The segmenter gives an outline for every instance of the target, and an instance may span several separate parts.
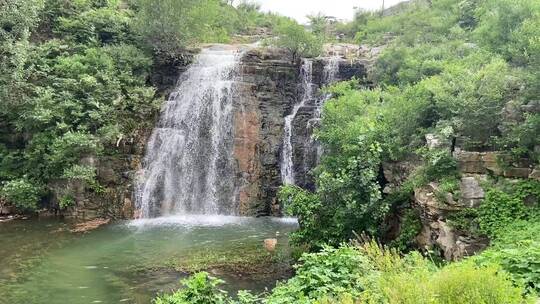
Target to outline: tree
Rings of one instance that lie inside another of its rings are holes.
[[[292,20],[288,19],[278,24],[276,31],[278,35],[276,46],[284,48],[290,51],[293,57],[293,61],[301,57],[317,57],[322,51],[322,42],[320,38],[309,32],[301,25]]]

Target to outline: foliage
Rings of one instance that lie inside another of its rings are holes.
[[[469,234],[478,236],[483,234],[480,229],[478,221],[478,210],[473,208],[466,208],[462,210],[454,213],[449,214],[447,218],[448,220],[448,224],[452,227],[460,231],[468,232]]]
[[[529,291],[540,295],[540,225],[538,221],[515,221],[506,227],[505,231],[499,234],[490,248],[479,255],[473,258],[473,261],[480,265],[498,264],[511,275],[516,285],[524,285]]]
[[[40,200],[42,191],[42,187],[37,185],[33,183],[29,180],[25,178],[22,178],[9,181],[4,183],[0,189],[0,197],[13,205],[21,211],[33,211],[38,208],[38,204]]]
[[[75,199],[72,195],[68,194],[63,196],[62,196],[59,201],[58,204],[61,209],[64,209],[74,205],[75,203]]]
[[[219,304],[226,303],[226,293],[216,287],[224,282],[207,274],[209,273],[201,272],[181,282],[186,287],[177,291],[170,295],[165,295],[155,298],[152,303],[157,304]]]
[[[344,293],[353,293],[357,295],[364,289],[362,278],[365,274],[370,272],[372,268],[367,258],[361,255],[357,248],[349,246],[343,246],[337,249],[326,247],[317,253],[306,253],[300,260],[301,266],[297,267],[295,277],[283,284],[278,285],[264,302],[269,304],[276,303],[313,303],[313,301],[325,296],[338,296]]]
[[[443,202],[443,203],[447,201],[447,195],[450,194],[452,199],[454,200],[458,200],[460,195],[460,187],[459,180],[454,176],[450,176],[452,177],[447,177],[440,180],[438,187],[438,188],[435,194],[439,202]]]
[[[520,156],[534,156],[539,135],[537,114],[512,109],[533,109],[538,71],[530,66],[538,63],[537,41],[537,4],[530,0],[517,2],[503,0],[467,1],[443,1],[414,1],[403,5],[385,16],[360,12],[349,26],[361,42],[385,46],[377,59],[370,79],[348,81],[336,84],[325,90],[333,97],[324,104],[321,127],[315,133],[325,152],[315,172],[317,190],[313,193],[292,189],[284,190],[280,198],[293,215],[300,216],[300,226],[296,241],[311,242],[316,248],[326,241],[335,246],[351,237],[351,231],[378,233],[381,222],[390,205],[407,201],[400,195],[391,195],[382,199],[378,177],[381,162],[421,159],[425,165],[409,178],[406,194],[413,188],[432,181],[440,182],[440,198],[448,192],[458,197],[458,165],[451,152],[453,148],[478,151],[491,150],[512,151]],[[497,216],[509,215],[521,217],[508,197],[497,197],[493,193],[488,195],[488,202],[478,211],[481,216],[471,214],[457,215],[450,221],[464,229],[469,226],[481,233],[493,234]],[[436,134],[442,143],[442,148],[426,149],[426,134]],[[313,28],[320,32],[320,20],[314,16]],[[492,5],[495,9],[492,14],[488,10]],[[373,81],[373,85],[366,86],[366,81]]]
[[[159,107],[160,100],[155,98],[155,89],[147,85],[147,81],[152,61],[136,39],[137,34],[131,26],[133,12],[128,8],[119,8],[117,1],[29,1],[0,9],[2,14],[6,13],[23,18],[33,18],[33,20],[19,19],[21,28],[17,24],[17,38],[22,48],[15,54],[2,51],[7,57],[1,59],[1,65],[15,59],[18,65],[16,79],[10,76],[8,83],[0,83],[0,89],[8,95],[0,108],[0,140],[1,144],[0,179],[7,181],[17,181],[22,179],[33,184],[46,185],[51,180],[65,177],[78,179],[75,169],[81,169],[81,160],[86,157],[100,155],[114,146],[119,139],[129,137],[147,124]],[[30,187],[26,187],[31,197],[35,194]]]
[[[12,0],[14,1],[3,1],[0,10],[0,100],[3,100],[0,104],[0,127],[5,121],[4,115],[9,109],[9,105],[20,102],[17,99],[19,90],[24,86],[24,67],[25,63],[28,58],[29,48],[29,38],[33,29],[37,25],[38,15],[43,6],[43,1]]]
[[[227,42],[230,36],[234,30],[238,21],[238,17],[236,11],[230,6],[225,4],[219,0],[166,0],[157,2],[149,0],[137,0],[138,14],[136,20],[136,26],[148,42],[148,43],[162,52],[174,54],[178,53],[188,46],[198,42]]]
[[[287,213],[299,218],[300,229],[291,236],[297,244],[308,244],[315,248],[325,243],[336,245],[353,236],[354,231],[367,231],[375,233],[379,224],[387,209],[386,205],[381,203],[381,198],[377,178],[380,149],[376,143],[370,144],[367,140],[360,138],[350,144],[346,149],[328,153],[317,170],[317,189],[314,194],[296,187],[283,187],[279,194],[280,201],[284,203]]]
[[[478,209],[466,209],[449,215],[449,222],[454,228],[471,233],[475,235],[486,235],[493,239],[497,239],[506,233],[515,221],[524,221],[532,223],[540,218],[540,182],[532,180],[521,180],[514,183],[504,183],[489,187],[486,192],[486,197]]]
[[[285,19],[277,25],[276,30],[278,37],[275,43],[276,46],[287,49],[292,53],[293,59],[297,59],[301,57],[317,57],[322,51],[322,42],[320,38],[308,31],[301,25],[292,20],[287,20]]]
[[[512,284],[505,273],[500,272],[499,268],[494,266],[482,268],[478,268],[469,263],[462,263],[460,264],[447,266],[438,273],[434,278],[432,282],[434,286],[434,295],[437,295],[439,303],[459,303],[465,299],[473,303],[522,303],[521,289],[513,287]]]
[[[485,198],[478,210],[478,216],[477,220],[481,231],[491,237],[495,238],[501,233],[506,230],[509,225],[518,220],[534,221],[540,219],[540,181],[520,181],[513,185],[503,185],[501,189],[493,188],[488,190]]]
[[[238,300],[234,300],[218,289],[219,280],[209,278],[206,273],[198,274],[184,282],[186,288],[169,296],[162,296],[153,301],[158,304],[169,303],[203,303],[259,303],[263,304],[282,303],[318,304],[329,303],[399,303],[462,304],[464,299],[472,299],[472,303],[494,304],[499,303],[525,303],[522,287],[514,287],[507,274],[494,264],[479,267],[470,261],[461,262],[439,268],[415,251],[403,257],[394,249],[389,249],[373,241],[367,241],[353,245],[343,245],[337,249],[328,247],[317,253],[306,253],[301,259],[295,276],[287,281],[281,283],[267,295],[256,296],[245,292],[239,293]],[[186,300],[188,294],[193,301]]]
[[[446,187],[456,188],[455,187],[455,177],[457,173],[457,162],[448,151],[442,150],[431,150],[425,154],[426,165],[423,169],[423,173],[426,180],[430,181],[437,180],[444,178],[443,182],[442,184]],[[454,177],[454,179],[452,182],[452,177]]]
[[[488,0],[482,1],[477,10],[476,15],[478,19],[478,24],[474,31],[475,38],[486,47],[493,51],[509,57],[511,53],[510,49],[514,47],[514,33],[521,28],[525,23],[538,17],[538,13],[540,10],[540,5],[537,1],[531,0],[526,0],[518,2],[507,0]]]
[[[416,236],[420,233],[422,227],[419,215],[416,210],[412,209],[407,209],[402,217],[399,234],[397,238],[390,243],[390,246],[394,247],[403,252],[409,249],[411,249],[415,241]]]

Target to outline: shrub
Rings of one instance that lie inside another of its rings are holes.
[[[295,60],[301,57],[317,57],[322,51],[322,42],[320,38],[309,32],[301,25],[292,20],[284,20],[277,26],[276,31],[278,37],[275,43],[276,46],[284,48],[291,52],[294,60]]]
[[[433,294],[437,299],[437,303],[445,304],[462,303],[466,299],[467,303],[490,304],[505,303],[509,304],[516,303],[523,303],[522,293],[523,289],[514,287],[507,274],[501,272],[499,268],[494,266],[482,267],[478,268],[471,263],[459,263],[459,264],[447,266],[435,275],[431,282],[433,286]]]
[[[284,187],[279,195],[280,200],[285,206],[288,213],[299,218],[300,229],[291,236],[297,244],[306,244],[311,245],[312,249],[319,248],[325,243],[336,246],[352,238],[354,231],[376,234],[388,207],[381,199],[380,187],[377,182],[380,147],[375,143],[370,143],[366,138],[357,138],[351,144],[329,153],[323,160],[317,171],[317,189],[315,194],[296,187]]]
[[[497,238],[498,235],[506,230],[508,226],[518,220],[537,220],[540,216],[540,182],[531,180],[521,181],[513,184],[499,186],[502,188],[494,188],[487,190],[486,197],[478,209],[478,222],[482,232],[493,238]],[[527,205],[528,201],[533,201],[530,206]]]
[[[71,194],[67,194],[65,195],[64,195],[60,198],[58,203],[60,208],[60,209],[64,209],[74,205],[75,203],[75,199]]]
[[[210,276],[206,272],[202,272],[196,274],[189,278],[182,281],[184,288],[177,291],[172,294],[160,296],[153,300],[153,304],[222,304],[226,303],[227,293],[217,288],[219,285],[223,283],[223,281]]]
[[[38,204],[40,200],[42,192],[42,187],[36,185],[29,180],[25,178],[13,180],[4,183],[0,190],[0,197],[1,197],[21,211],[34,211],[38,208]]]
[[[472,259],[480,265],[488,265],[495,264],[499,265],[510,274],[516,285],[523,285],[531,292],[540,295],[540,223],[537,221],[517,221],[506,227],[504,233],[499,234],[490,248]]]
[[[279,284],[265,301],[267,304],[290,303],[312,303],[319,298],[330,297],[337,297],[342,294],[347,293],[353,294],[357,297],[365,288],[362,278],[370,273],[373,269],[367,258],[363,256],[357,248],[350,246],[343,246],[337,249],[325,246],[321,252],[304,254],[300,260],[296,270],[296,275],[285,283]]]
[[[402,217],[399,235],[397,238],[390,243],[391,246],[396,248],[401,251],[405,251],[409,249],[414,245],[416,236],[420,233],[422,226],[421,221],[419,215],[417,211],[413,209],[407,209],[404,213]]]

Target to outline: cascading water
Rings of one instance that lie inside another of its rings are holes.
[[[341,57],[337,56],[329,57],[325,62],[324,71],[324,84],[327,85],[331,84],[337,81],[337,77],[339,72],[339,62],[341,61]],[[318,164],[323,154],[323,150],[321,144],[312,136],[310,140],[309,146],[312,148],[309,150],[315,151],[315,163]],[[320,98],[317,104],[317,108],[315,112],[315,120],[319,121],[321,117],[324,104],[327,100],[331,98],[331,95],[327,93]]]
[[[313,77],[313,62],[308,59],[304,59],[301,69],[301,73],[303,94],[302,99],[294,107],[290,115],[285,117],[283,148],[281,166],[281,176],[283,184],[295,184],[295,177],[293,155],[293,147],[292,143],[293,131],[293,122],[300,108],[302,108],[307,102],[313,98],[313,85],[312,81]]]
[[[281,170],[282,184],[297,184],[296,175],[298,174],[303,175],[304,183],[309,172],[318,162],[322,150],[319,143],[310,136],[309,138],[304,140],[303,147],[303,157],[301,169],[302,172],[295,172],[295,165],[293,139],[295,136],[293,126],[295,120],[301,108],[306,107],[314,108],[312,113],[312,117],[308,122],[307,129],[312,129],[315,123],[320,120],[324,103],[330,98],[330,94],[325,94],[321,95],[316,84],[313,83],[313,61],[308,59],[304,59],[301,69],[302,87],[303,95],[299,103],[295,105],[291,114],[285,117],[285,121]],[[339,64],[341,57],[336,56],[324,59],[324,66],[321,85],[327,85],[336,82],[339,70]]]
[[[160,119],[150,138],[144,162],[144,168],[140,173],[137,183],[135,201],[141,217],[146,218],[162,215],[193,214],[236,214],[235,197],[233,147],[234,142],[233,117],[233,103],[235,91],[235,81],[237,77],[241,54],[238,50],[232,50],[217,46],[203,50],[196,58],[195,62],[181,77],[177,87],[163,107]]]

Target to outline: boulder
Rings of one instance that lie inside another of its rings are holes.
[[[532,173],[533,169],[529,168],[521,168],[509,167],[504,170],[504,174],[503,172],[504,177],[513,178],[528,178],[531,173]]]
[[[486,173],[486,169],[483,162],[482,157],[483,155],[479,152],[457,151],[453,153],[456,160],[457,158],[459,170],[464,173],[476,173],[481,174]]]
[[[484,238],[470,235],[463,231],[458,231],[448,224],[446,220],[449,214],[462,210],[468,207],[463,206],[463,201],[456,205],[439,202],[435,194],[438,190],[438,185],[435,183],[431,183],[426,186],[415,189],[415,199],[412,206],[421,212],[419,212],[422,224],[422,229],[420,233],[416,238],[417,245],[421,248],[427,249],[434,248],[440,248],[442,256],[448,260],[457,260],[474,254],[482,250],[487,246],[488,240]],[[482,177],[465,176],[460,184],[465,191],[465,197],[476,204],[478,199],[483,196],[483,190],[480,188],[479,181]]]
[[[265,239],[264,242],[264,246],[267,251],[271,252],[275,251],[275,250],[277,243],[277,239],[273,238],[269,238],[271,239]]]
[[[479,206],[482,201],[485,197],[485,193],[481,186],[479,181],[488,179],[486,175],[479,175],[477,176],[466,176],[462,177],[460,184],[460,191],[461,195],[460,200],[460,204],[466,207],[475,208]]]
[[[433,134],[431,133],[425,135],[426,143],[427,147],[431,150],[436,149],[445,148],[449,150],[451,146],[451,141],[447,139],[445,139],[441,136],[437,134]]]

